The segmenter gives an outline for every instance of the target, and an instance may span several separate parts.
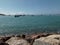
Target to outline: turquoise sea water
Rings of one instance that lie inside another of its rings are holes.
[[[45,32],[60,32],[60,16],[41,16],[37,15],[39,16],[24,16],[16,17],[16,18],[13,16],[0,16],[0,33],[1,35],[4,34],[2,35],[7,34],[21,34],[28,33],[32,33]]]

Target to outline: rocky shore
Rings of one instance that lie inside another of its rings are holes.
[[[17,35],[5,36],[0,36],[0,45],[60,45],[60,34],[47,33],[39,33],[41,34],[37,34],[25,35]]]

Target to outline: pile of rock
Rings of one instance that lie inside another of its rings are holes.
[[[40,34],[36,34],[28,35],[18,35],[6,36],[0,36],[0,45],[60,45],[60,34],[52,34],[54,35],[45,33],[41,34],[40,32]]]

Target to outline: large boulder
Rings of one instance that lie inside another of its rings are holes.
[[[6,43],[8,43],[10,45],[29,45],[29,43],[25,40],[18,37],[13,37],[6,41]]]
[[[56,35],[51,35],[46,37],[42,37],[38,39],[35,40],[33,44],[34,45],[60,45],[60,35],[54,34]]]

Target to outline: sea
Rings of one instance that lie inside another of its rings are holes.
[[[14,34],[27,34],[40,33],[41,32],[42,33],[47,32],[48,33],[53,32],[57,33],[55,32],[60,32],[60,16],[58,15],[37,15],[33,16],[31,15],[27,15],[25,16],[16,17],[12,16],[0,16],[0,35]]]

